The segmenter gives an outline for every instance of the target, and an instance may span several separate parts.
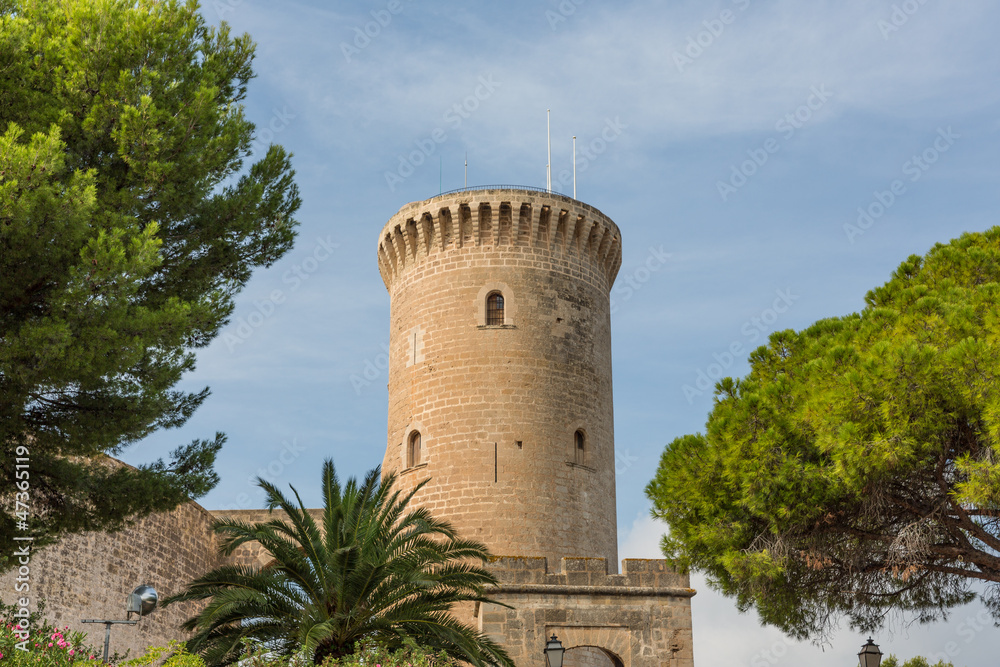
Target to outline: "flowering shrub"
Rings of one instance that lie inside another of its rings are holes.
[[[15,667],[98,667],[101,663],[101,653],[86,643],[86,633],[70,632],[68,626],[60,629],[41,617],[45,603],[40,601],[38,611],[31,613],[27,620],[29,635],[27,642],[23,645],[27,650],[18,649],[24,637],[18,634],[18,624],[21,619],[16,617],[17,607],[0,604],[0,665]]]
[[[459,663],[449,657],[443,652],[436,653],[421,647],[410,641],[402,648],[392,651],[376,643],[366,644],[355,654],[337,659],[329,658],[322,663],[322,667],[458,667]],[[311,667],[312,663],[310,659],[301,653],[288,657],[275,657],[259,646],[249,645],[244,658],[240,660],[239,667]]]
[[[368,645],[356,654],[338,659],[328,659],[323,663],[324,667],[370,667],[374,665],[384,667],[457,667],[459,663],[442,652],[435,653],[414,644],[410,644],[396,651],[390,651],[380,645]]]
[[[141,656],[127,660],[117,654],[111,657],[108,666],[102,660],[102,650],[88,645],[86,633],[69,631],[68,627],[58,628],[42,617],[44,602],[39,602],[39,610],[30,614],[28,621],[30,636],[26,652],[15,648],[22,639],[15,633],[18,620],[14,615],[18,608],[0,603],[0,667],[109,667],[114,664],[120,667],[205,667],[205,663],[199,656],[188,653],[182,642],[172,642],[166,647],[151,647]],[[327,659],[321,667],[458,667],[459,663],[449,658],[443,652],[435,653],[419,646],[414,641],[407,641],[402,648],[392,651],[376,643],[365,644],[356,654],[338,659]],[[288,657],[276,657],[259,645],[247,643],[245,656],[239,663],[240,667],[312,667],[312,659],[301,653]]]

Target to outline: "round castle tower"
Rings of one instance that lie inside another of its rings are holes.
[[[408,490],[430,477],[414,501],[452,523],[461,535],[481,540],[497,555],[546,556],[553,565],[562,557],[604,557],[613,569],[617,555],[609,292],[621,263],[621,238],[617,226],[597,209],[562,195],[507,186],[446,194],[404,206],[383,228],[378,247],[379,269],[391,297],[388,439],[383,471],[398,471],[401,488]]]

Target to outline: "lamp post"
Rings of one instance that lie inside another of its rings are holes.
[[[881,662],[882,654],[878,646],[873,641],[870,636],[867,643],[863,645],[861,652],[857,655],[859,656],[860,667],[879,667]]]
[[[103,662],[107,664],[109,657],[109,650],[111,626],[115,624],[136,625],[139,620],[131,620],[131,613],[139,614],[140,619],[154,610],[158,601],[158,593],[150,586],[144,585],[138,587],[127,597],[126,604],[127,620],[101,619],[81,619],[81,623],[103,623],[106,627],[103,654]]]
[[[544,650],[545,659],[547,667],[562,667],[565,650],[562,644],[557,638],[554,633],[548,641]]]

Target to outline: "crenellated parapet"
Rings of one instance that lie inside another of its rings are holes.
[[[500,583],[489,592],[491,597],[501,604],[484,604],[475,608],[474,621],[482,632],[504,645],[517,665],[542,665],[541,651],[549,637],[556,635],[566,650],[566,665],[631,667],[693,667],[690,603],[695,591],[690,588],[688,575],[677,573],[662,559],[623,559],[621,574],[608,574],[608,561],[602,558],[561,558],[559,570],[549,572],[546,558],[494,557],[487,566]]]
[[[601,276],[610,290],[621,264],[622,253],[620,232],[614,222],[594,207],[563,195],[513,187],[498,189],[465,190],[406,205],[388,221],[381,233],[378,248],[379,269],[387,287],[391,292],[394,282],[429,258],[445,253],[461,254],[471,249],[488,250],[588,264]]]
[[[488,566],[499,582],[499,589],[505,592],[586,594],[637,595],[691,597],[696,593],[690,587],[689,576],[671,569],[664,559],[626,559],[622,561],[622,570],[620,574],[609,574],[608,561],[604,558],[561,558],[558,571],[549,572],[548,559],[544,557],[492,557]]]

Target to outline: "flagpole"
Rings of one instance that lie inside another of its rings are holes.
[[[548,192],[551,193],[551,148],[550,125],[550,109],[547,109],[547,149],[546,182],[546,187]]]

